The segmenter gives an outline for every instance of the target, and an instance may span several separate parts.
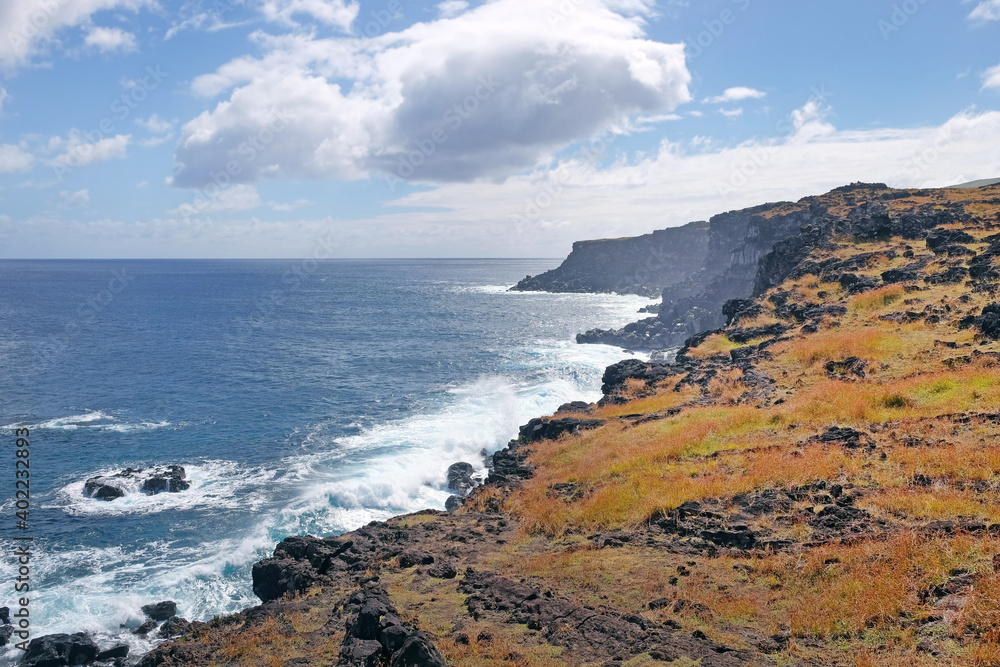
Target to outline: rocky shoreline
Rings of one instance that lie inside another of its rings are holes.
[[[428,510],[364,526],[343,536],[289,536],[252,570],[253,590],[263,604],[205,623],[184,621],[164,602],[144,610],[166,641],[134,663],[142,667],[193,665],[330,665],[360,667],[579,665],[617,667],[668,664],[732,665],[985,664],[979,657],[998,654],[995,575],[1000,569],[1000,516],[994,509],[1000,488],[991,444],[1000,433],[995,376],[1000,359],[1000,192],[896,191],[879,184],[856,184],[794,204],[775,204],[714,217],[707,231],[732,250],[715,268],[680,288],[655,316],[619,332],[592,332],[593,337],[635,349],[679,349],[672,360],[623,360],[605,369],[600,402],[563,404],[553,416],[531,419],[506,446],[488,457],[485,478],[471,462],[455,462],[446,471],[449,511]],[[34,639],[53,648],[59,662],[25,662],[36,667],[74,664],[125,665],[124,655],[100,662],[84,636]]]

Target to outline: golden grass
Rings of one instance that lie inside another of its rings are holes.
[[[688,354],[693,357],[700,358],[708,358],[713,356],[724,355],[728,356],[731,350],[757,345],[768,339],[765,337],[756,338],[744,343],[738,343],[731,340],[725,334],[716,334],[710,336],[697,347],[689,349]]]
[[[903,284],[896,283],[872,290],[853,296],[848,302],[849,309],[854,311],[867,312],[887,307],[903,299],[906,295],[905,288]]]

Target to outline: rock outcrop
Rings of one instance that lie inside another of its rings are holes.
[[[100,475],[90,478],[85,482],[84,491],[89,497],[108,501],[112,501],[131,493],[139,493],[150,495],[167,492],[176,493],[189,489],[191,484],[186,478],[186,470],[177,464],[163,467],[141,468],[128,468],[110,475]]]
[[[632,238],[580,241],[573,244],[572,252],[559,267],[536,276],[528,276],[513,287],[513,291],[580,292],[633,294],[656,297],[668,286],[681,284],[702,267],[710,251],[709,245],[708,222],[693,222],[681,227],[671,228]]]

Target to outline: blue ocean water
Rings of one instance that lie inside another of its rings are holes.
[[[444,473],[449,464],[462,459],[482,467],[482,451],[493,452],[516,434],[516,426],[569,400],[598,398],[602,369],[626,355],[614,347],[575,345],[573,334],[597,326],[622,326],[649,300],[635,297],[509,293],[505,289],[525,275],[545,271],[558,262],[534,260],[308,261],[120,261],[0,262],[0,440],[11,449],[16,427],[30,428],[32,509],[28,534],[35,538],[31,601],[33,635],[87,630],[104,642],[127,640],[137,654],[150,646],[121,628],[141,623],[140,605],[163,599],[177,600],[181,616],[201,620],[258,603],[250,588],[250,567],[287,534],[334,534],[397,514],[445,504]],[[135,493],[111,502],[86,497],[82,485],[89,476],[155,464],[183,464],[193,487],[181,493],[150,496]],[[0,524],[7,545],[14,533],[13,459],[6,456]],[[9,560],[0,572],[0,606],[12,602],[14,570]]]

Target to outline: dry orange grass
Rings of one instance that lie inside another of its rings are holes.
[[[867,312],[887,307],[903,299],[906,294],[904,285],[898,283],[885,286],[877,289],[864,292],[853,297],[848,302],[848,306],[850,310],[863,312]]]

